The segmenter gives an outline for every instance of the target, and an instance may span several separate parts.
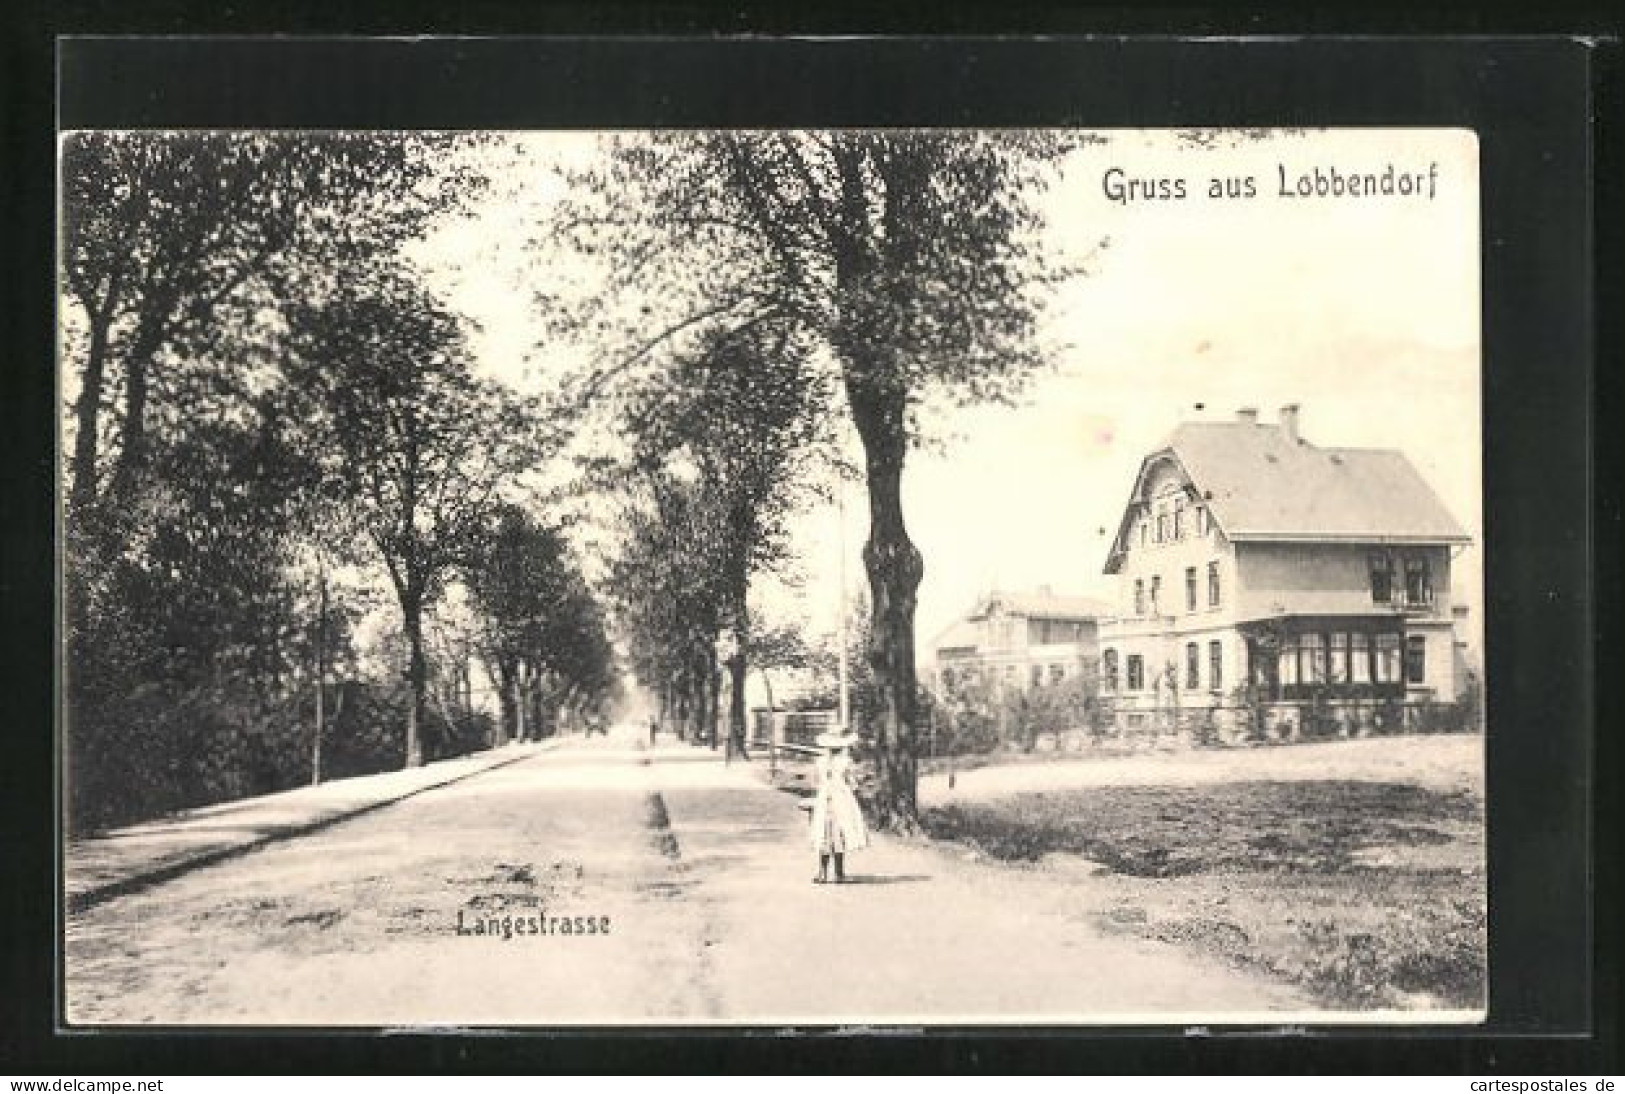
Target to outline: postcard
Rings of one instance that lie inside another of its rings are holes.
[[[63,1015],[69,1027],[959,1027],[1481,1022],[1487,1010],[1479,166],[1476,134],[1463,129],[855,129],[557,131],[72,130],[60,134],[60,472],[63,530]]]

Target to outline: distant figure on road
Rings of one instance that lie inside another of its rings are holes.
[[[652,748],[655,744],[658,731],[658,719],[652,716],[649,721],[649,744]]]
[[[811,814],[811,841],[819,860],[819,870],[813,881],[821,884],[829,881],[829,866],[833,858],[835,882],[845,881],[844,860],[846,853],[868,847],[870,837],[849,780],[851,768],[850,750],[858,738],[849,730],[826,732],[815,739],[815,744],[825,750],[816,762],[817,789]]]

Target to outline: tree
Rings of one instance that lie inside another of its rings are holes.
[[[63,138],[63,288],[83,324],[69,511],[83,513],[98,497],[103,435],[100,421],[114,373],[122,378],[124,398],[112,482],[126,491],[146,465],[155,367],[165,352],[191,357],[229,337],[297,285],[320,277],[323,270],[395,251],[479,187],[481,179],[449,156],[466,139],[440,135],[135,133],[81,132]]]
[[[716,537],[722,523],[716,493],[701,479],[665,468],[645,468],[623,487],[620,524],[626,529],[620,553],[612,564],[612,587],[616,590],[618,618],[629,639],[634,672],[640,680],[655,687],[661,696],[662,716],[678,719],[680,735],[715,745],[718,684],[717,645],[723,626],[727,597],[718,562],[722,552]]]
[[[907,534],[900,485],[910,441],[918,437],[922,402],[934,390],[961,400],[1005,399],[1041,357],[1033,337],[1047,272],[1034,244],[1039,220],[1032,198],[1045,179],[1042,168],[1065,151],[1061,139],[1037,133],[843,131],[679,135],[624,143],[609,170],[588,184],[592,194],[572,223],[592,248],[619,248],[627,288],[661,285],[676,312],[657,318],[630,316],[624,352],[588,376],[579,394],[589,397],[656,346],[709,327],[746,329],[779,317],[791,320],[816,336],[835,357],[852,422],[863,445],[871,532],[863,550],[874,623],[868,659],[880,684],[881,706],[873,720],[879,786],[876,821],[903,829],[915,825],[915,723],[914,612],[924,559]]]
[[[745,684],[753,646],[750,594],[752,576],[785,560],[788,532],[784,518],[808,485],[806,474],[820,436],[821,413],[829,400],[821,377],[803,362],[806,346],[798,344],[795,328],[782,322],[733,331],[708,331],[694,352],[685,355],[633,401],[626,416],[637,462],[655,470],[674,460],[686,460],[698,476],[693,514],[710,524],[676,547],[700,552],[719,578],[719,622],[727,637],[726,667],[730,678],[730,746],[744,754],[746,738]]]
[[[307,727],[325,721],[324,669],[356,670],[348,635],[355,590],[335,588],[324,612],[325,561],[344,560],[344,525],[321,490],[323,454],[284,371],[290,317],[356,265],[396,252],[480,185],[455,153],[467,138],[423,135],[87,133],[66,134],[62,143],[62,371],[72,402],[65,407],[66,475],[67,740],[75,819],[93,823],[293,784],[321,762]]]
[[[759,625],[752,628],[749,643],[749,659],[763,680],[770,715],[777,710],[769,670],[806,668],[812,657],[812,652],[802,631],[794,626],[779,624],[765,626]]]
[[[411,692],[406,721],[406,766],[420,765],[428,670],[424,651],[423,614],[454,570],[470,561],[499,499],[499,489],[537,458],[541,440],[525,407],[505,391],[472,376],[462,323],[406,273],[388,266],[353,270],[335,295],[297,310],[292,326],[290,370],[327,438],[326,470],[330,487],[353,506],[354,515],[387,572],[401,612],[408,659],[404,674]]]
[[[302,508],[311,469],[282,426],[275,399],[267,397],[243,413],[200,413],[186,431],[155,436],[149,505],[128,516],[128,534],[111,546],[88,583],[67,684],[67,740],[73,824],[79,828],[292,784],[303,772],[301,709],[312,673],[309,587],[300,574]],[[347,652],[346,604],[339,602],[329,616],[327,643],[339,663]]]
[[[540,524],[518,505],[499,506],[485,542],[466,571],[473,604],[483,623],[481,650],[499,694],[505,740],[541,734],[541,705],[568,699],[586,708],[601,704],[615,684],[614,655],[600,610],[576,564],[561,527]]]

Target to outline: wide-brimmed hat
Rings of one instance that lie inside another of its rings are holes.
[[[816,737],[813,743],[818,747],[827,749],[848,748],[855,746],[859,740],[858,736],[849,729],[844,730],[829,730]]]

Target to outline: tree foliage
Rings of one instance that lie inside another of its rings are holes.
[[[584,378],[576,397],[589,398],[668,343],[682,344],[712,329],[741,330],[783,320],[806,332],[834,356],[851,419],[864,448],[871,534],[863,552],[875,625],[867,654],[885,698],[871,723],[879,772],[879,822],[907,828],[914,824],[914,608],[924,561],[906,532],[900,482],[909,444],[920,435],[920,409],[933,391],[961,401],[1008,398],[1042,357],[1034,338],[1045,287],[1053,274],[1038,254],[1036,193],[1065,144],[1048,133],[841,131],[689,134],[625,140],[608,169],[583,181],[587,195],[570,222],[587,253],[616,252],[617,299],[663,300],[663,310],[598,316],[596,333],[623,346]]]
[[[632,671],[640,682],[659,696],[662,721],[675,722],[679,735],[698,741],[715,738],[719,681],[716,646],[723,628],[727,600],[722,575],[714,562],[721,553],[716,537],[722,522],[716,495],[702,482],[661,469],[645,469],[623,487],[619,522],[624,532],[621,550],[610,566],[617,618],[628,640]]]
[[[534,739],[550,732],[549,715],[563,709],[566,717],[601,709],[612,697],[616,680],[615,657],[604,614],[579,570],[562,528],[541,524],[519,506],[505,505],[496,511],[481,549],[465,570],[481,625],[479,643],[493,683],[499,692],[504,739]]]
[[[423,617],[456,570],[473,562],[501,499],[499,491],[538,457],[541,438],[523,404],[508,391],[473,376],[462,321],[448,311],[410,275],[386,266],[356,271],[332,297],[297,309],[292,322],[289,369],[309,417],[322,437],[324,486],[343,502],[387,573],[402,615],[407,654],[404,676],[412,693],[406,723],[405,762],[412,767],[424,761],[419,729],[426,711],[428,669],[424,651]]]
[[[715,622],[715,631],[685,637],[685,641],[714,646],[725,633],[730,690],[730,739],[742,753],[746,738],[745,682],[752,651],[751,578],[784,562],[788,552],[787,516],[815,485],[810,467],[819,459],[828,394],[824,379],[804,363],[807,350],[794,327],[780,323],[704,333],[696,345],[634,395],[624,415],[636,466],[657,478],[675,465],[690,472],[682,523],[666,530],[680,533],[672,548],[694,556],[675,565],[691,572],[690,595],[709,599],[699,610],[701,619]],[[621,572],[633,580],[664,582],[674,559],[649,557]],[[659,633],[638,635],[642,641],[661,641],[667,637]]]
[[[81,132],[65,136],[61,153],[63,229],[62,287],[81,325],[71,497],[73,509],[82,511],[95,501],[105,477],[127,490],[145,466],[150,418],[167,400],[180,395],[188,378],[159,368],[214,357],[279,304],[293,298],[312,281],[396,251],[478,186],[478,177],[455,167],[451,154],[459,138],[432,136]],[[110,447],[101,425],[115,379],[123,389],[117,434]]]
[[[462,138],[388,135],[88,133],[67,134],[62,140],[62,360],[65,406],[66,737],[69,820],[78,830],[310,780],[318,676],[342,680],[323,693],[346,732],[361,732],[355,720],[396,706],[399,684],[365,685],[371,698],[354,702],[365,668],[353,636],[371,601],[354,582],[338,581],[321,597],[323,565],[353,562],[346,507],[326,489],[326,452],[294,375],[290,336],[298,312],[366,266],[396,254],[480,185],[457,157]],[[383,763],[366,736],[337,740],[336,770],[378,770]]]

